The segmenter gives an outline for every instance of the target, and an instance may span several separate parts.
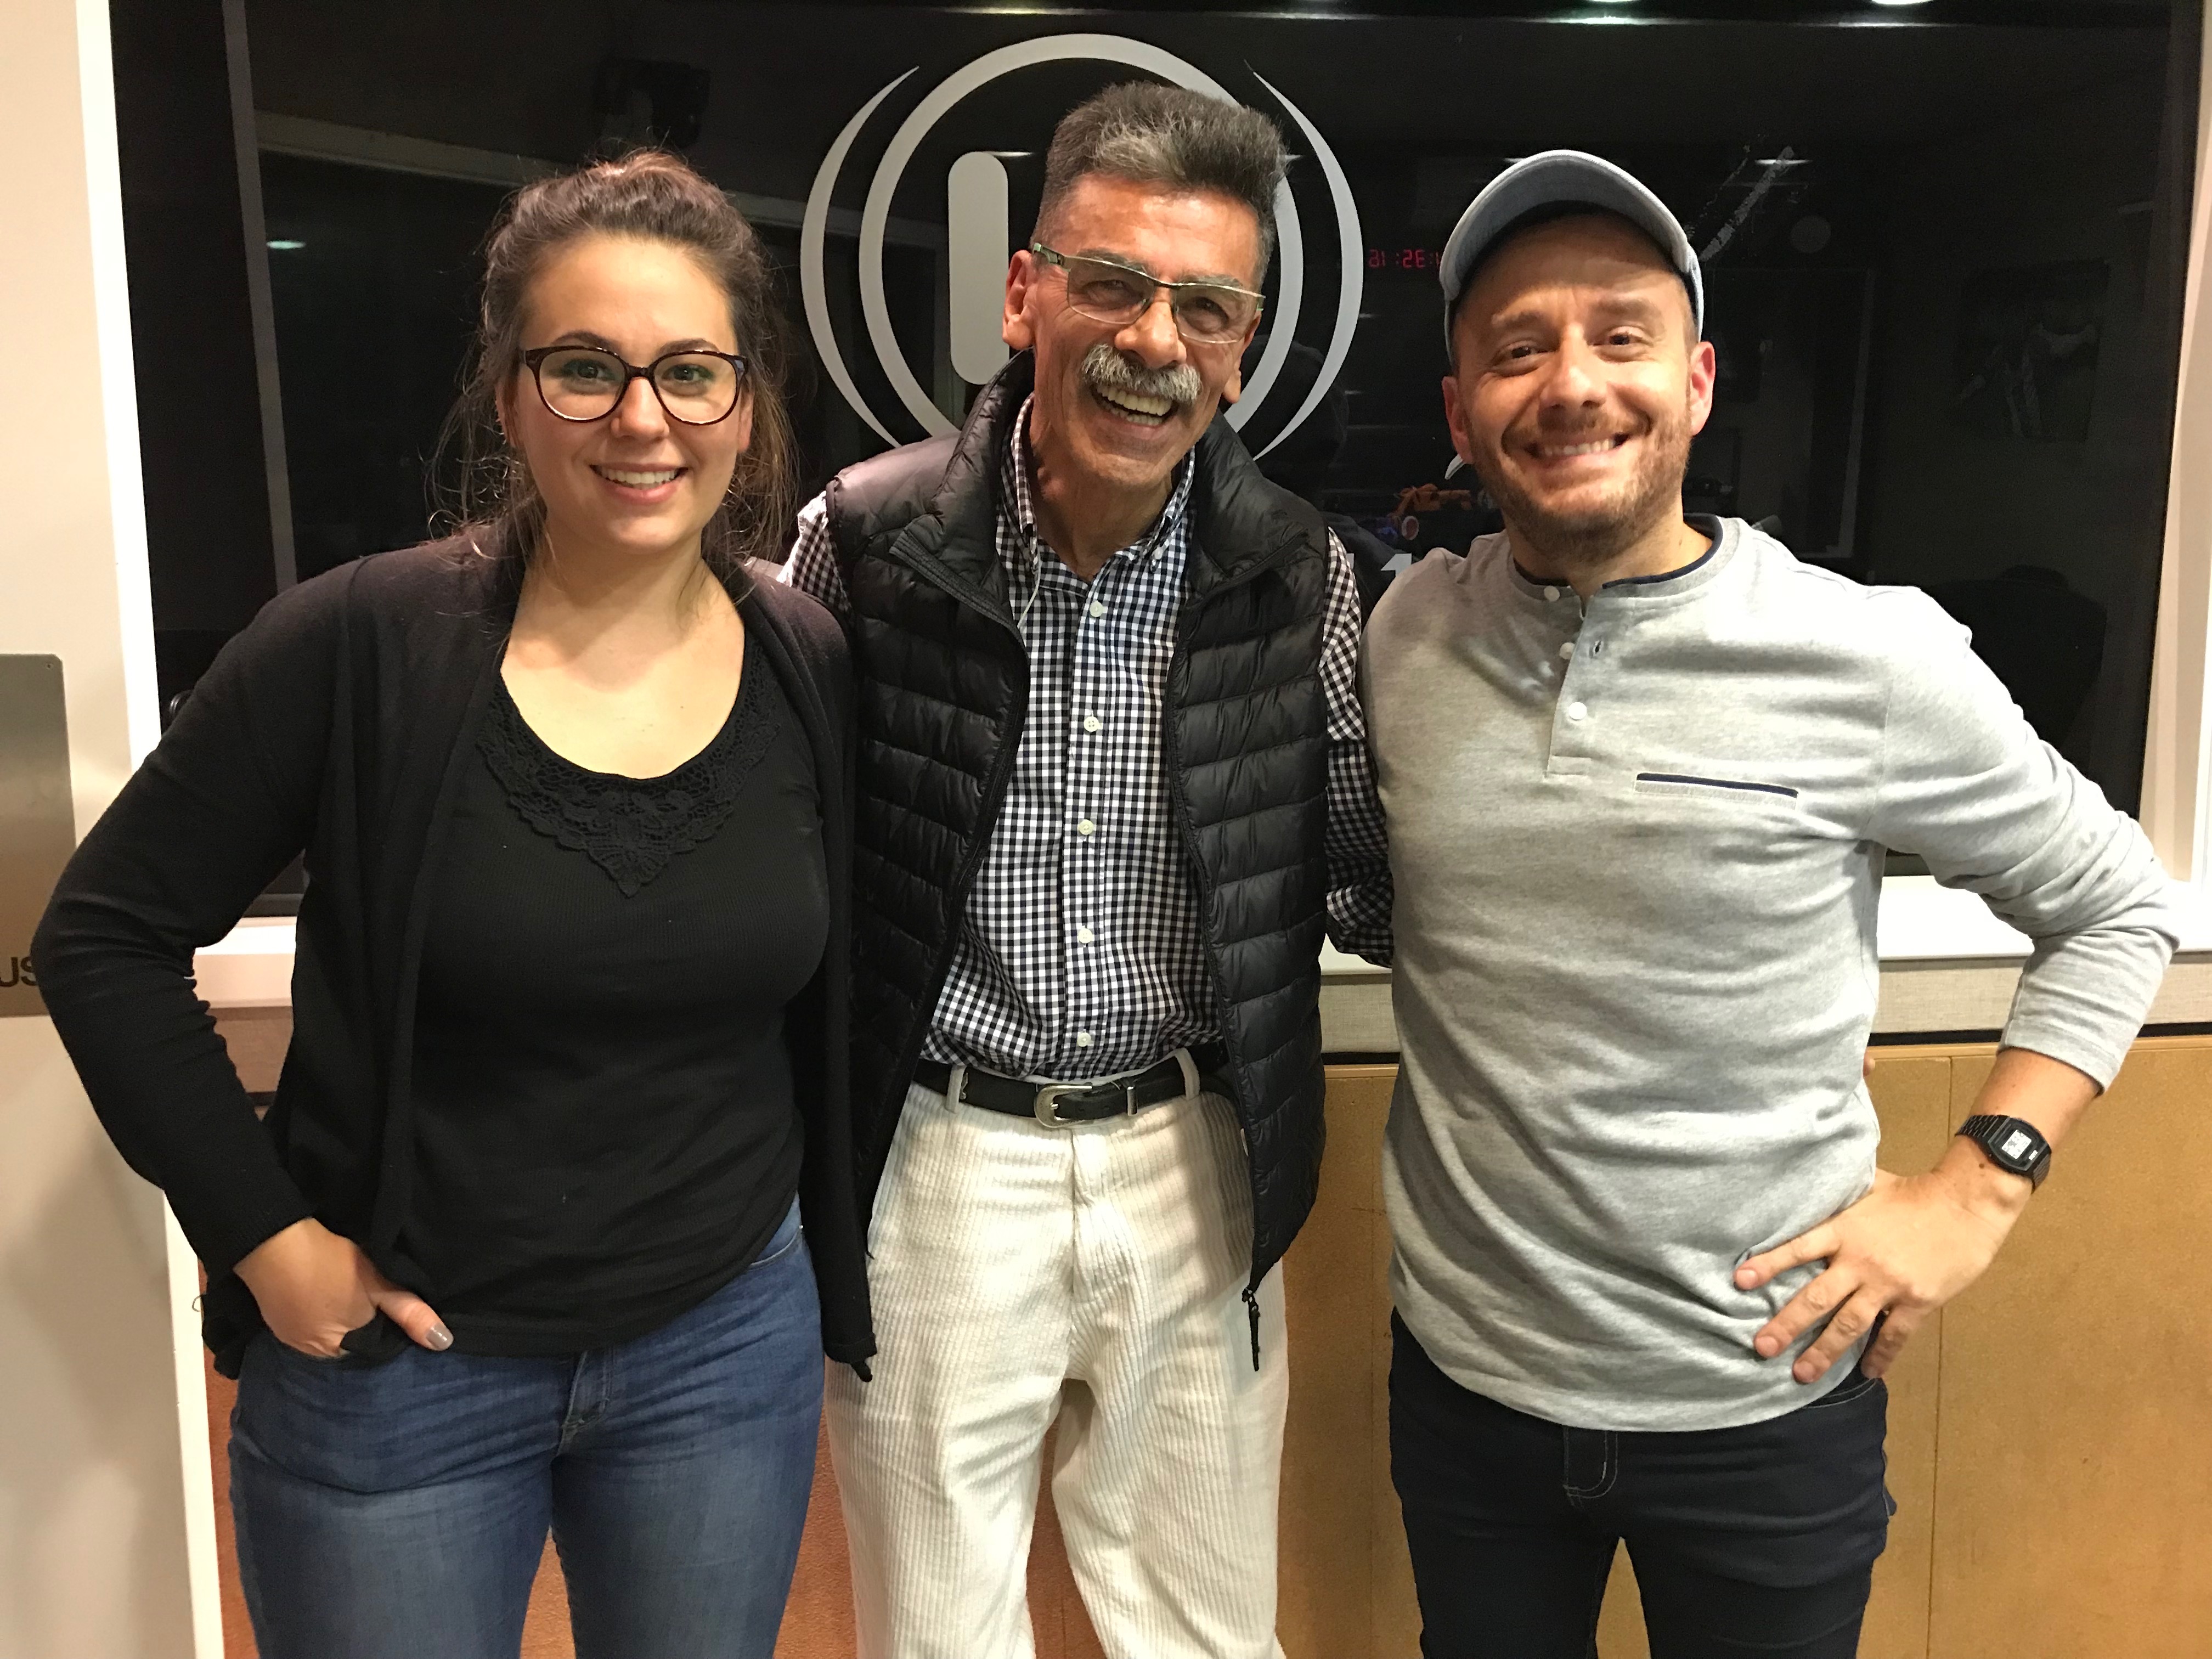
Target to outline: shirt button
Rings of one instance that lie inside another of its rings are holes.
[[[1086,817],[1079,822],[1077,828],[1079,835],[1087,837],[1094,833],[1096,826],[1093,821]]]
[[[1106,612],[1107,608],[1103,602],[1094,599],[1088,605],[1088,614],[1093,617],[1103,617]]]
[[[1086,926],[1079,926],[1077,930],[1077,937],[1079,943],[1085,945],[1092,943],[1094,939],[1093,930]]]
[[[1570,659],[1573,657],[1576,647],[1574,641],[1563,641],[1559,648],[1558,653],[1561,659]]]
[[[1548,586],[1543,590],[1545,599],[1548,601],[1556,601],[1560,596],[1560,591],[1556,586]]]
[[[1565,712],[1570,720],[1579,722],[1586,720],[1589,712],[1585,704],[1580,702],[1577,702],[1569,705]]]
[[[1079,1048],[1087,1048],[1092,1045],[1093,1038],[1091,1032],[1085,1030],[1076,1033],[1076,1043]]]
[[[1101,728],[1101,722],[1096,715],[1085,715],[1083,723],[1083,728],[1085,732],[1096,734]]]

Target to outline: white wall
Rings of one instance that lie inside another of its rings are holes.
[[[174,1340],[194,1286],[158,1194],[125,1170],[99,1129],[48,1020],[0,1018],[0,1655],[8,1659],[216,1659],[221,1650],[217,1606],[192,1584],[212,1585],[212,1540],[198,1349]],[[155,696],[105,4],[100,0],[7,0],[0,7],[0,61],[9,67],[0,111],[0,313],[27,370],[0,409],[0,653],[55,653],[64,661],[78,829],[95,818],[155,735]]]

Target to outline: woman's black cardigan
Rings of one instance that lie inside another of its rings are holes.
[[[234,1263],[276,1231],[309,1215],[358,1243],[389,1279],[434,1299],[434,1289],[398,1244],[409,1212],[414,1160],[410,1073],[418,969],[438,854],[458,780],[494,687],[514,615],[518,565],[456,540],[374,556],[313,579],[279,596],[218,656],[161,743],[81,845],[59,882],[31,952],[46,1002],[103,1124],[131,1167],[161,1188],[210,1276],[203,1334],[228,1375],[261,1321]],[[800,720],[815,757],[828,866],[831,945],[786,1022],[805,1139],[800,1203],[820,1291],[825,1352],[862,1372],[873,1350],[848,1095],[851,672],[840,627],[813,599],[768,580],[734,584],[753,666],[772,668]],[[252,899],[303,848],[310,882],[298,916],[291,1044],[265,1123],[257,1117],[191,978],[193,951],[226,935]]]

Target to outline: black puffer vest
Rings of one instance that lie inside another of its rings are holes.
[[[1263,479],[1227,422],[1217,419],[1196,446],[1190,546],[1161,729],[1173,815],[1192,876],[1250,1170],[1255,1226],[1248,1301],[1258,1334],[1253,1290],[1288,1248],[1312,1206],[1323,1142],[1318,955],[1324,932],[1327,709],[1319,676],[1328,551],[1325,527],[1311,507]],[[848,469],[828,486],[828,518],[848,592],[858,693],[854,1105],[863,1206],[871,1200],[955,949],[957,925],[1007,791],[1026,711],[1030,671],[995,544],[996,495],[1007,428],[1030,390],[1033,361],[1024,353],[980,394],[961,434],[896,450]]]

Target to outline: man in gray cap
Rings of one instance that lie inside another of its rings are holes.
[[[1919,1322],[1983,1273],[2050,1164],[2051,1149],[2120,1066],[2176,940],[2174,896],[2141,831],[2033,732],[1954,623],[1917,590],[1868,588],[1809,566],[1742,521],[1685,518],[1681,490],[1690,441],[1710,415],[1716,371],[1698,263],[1675,217],[1638,181],[1597,157],[1553,151],[1510,167],[1469,208],[1444,249],[1449,428],[1508,525],[1462,556],[1438,550],[1397,580],[1372,617],[1362,672],[1395,878],[1395,996],[1404,1052],[1386,1146],[1386,1196],[1395,1233],[1392,1454],[1431,1658],[1586,1659],[1611,1560],[1624,1539],[1633,1554],[1655,1659],[1852,1655],[1885,1526],[1883,1374]],[[1860,1072],[1879,984],[1874,929],[1885,847],[1912,851],[2036,941],[1977,1114],[1931,1172],[1878,1170],[1878,1127]]]

